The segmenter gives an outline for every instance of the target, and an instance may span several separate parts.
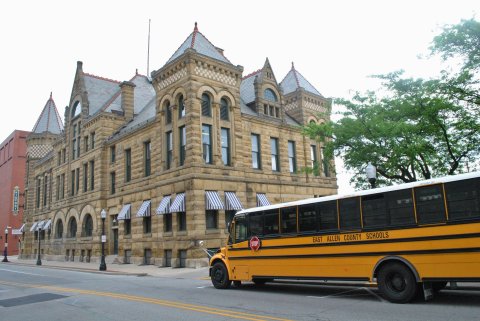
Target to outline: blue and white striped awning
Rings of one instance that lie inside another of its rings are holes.
[[[19,232],[22,233],[25,231],[25,224],[24,224],[20,227]]]
[[[266,196],[266,194],[262,193],[257,193],[257,206],[266,206],[271,205]]]
[[[225,192],[225,210],[241,210],[244,208],[234,192]]]
[[[117,217],[117,220],[121,220],[130,219],[131,217],[131,204],[127,204],[123,206],[123,207],[119,213]]]
[[[37,232],[38,230],[42,230],[45,223],[45,221],[43,220],[39,222],[38,223],[36,227]]]
[[[220,210],[224,209],[224,205],[216,191],[205,191],[205,206],[206,210]]]
[[[158,215],[171,213],[170,210],[171,196],[169,195],[165,196],[164,197],[160,203],[156,211],[157,216]]]
[[[51,228],[51,222],[52,222],[50,218],[48,221],[46,221],[42,229],[45,230],[47,230]]]
[[[171,207],[170,206],[170,211],[171,213],[180,212],[185,212],[185,193],[178,193]]]
[[[149,200],[147,200],[143,202],[136,215],[136,217],[146,217],[151,216],[151,212],[150,209],[151,201]]]
[[[30,229],[30,232],[36,231],[36,228],[39,222],[34,222]]]

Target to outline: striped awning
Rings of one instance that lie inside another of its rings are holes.
[[[39,222],[38,223],[36,227],[36,230],[42,230],[44,225],[46,221],[43,220]]]
[[[38,224],[38,222],[34,222],[30,229],[30,232],[36,231],[36,228]]]
[[[262,193],[257,193],[257,206],[266,206],[271,205],[266,196],[266,194]]]
[[[121,220],[130,219],[131,217],[131,204],[127,204],[123,206],[123,207],[119,213],[117,217],[117,220]]]
[[[51,219],[50,219],[46,221],[42,229],[45,230],[47,230],[51,228],[51,223],[52,223]]]
[[[180,212],[185,212],[185,193],[178,193],[171,207],[170,206],[170,211],[171,213]]]
[[[23,233],[25,230],[25,224],[24,224],[20,227],[19,232]]]
[[[146,217],[151,216],[151,212],[150,209],[151,201],[149,200],[147,200],[143,202],[136,215],[136,217]]]
[[[244,208],[243,207],[240,201],[234,192],[225,192],[225,210],[241,210]]]
[[[166,214],[170,213],[170,209],[171,197],[172,196],[168,195],[163,198],[158,207],[156,210],[156,213],[157,215]]]
[[[206,210],[220,210],[224,209],[224,205],[216,191],[205,191],[205,206]]]

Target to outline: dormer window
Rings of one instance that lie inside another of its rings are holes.
[[[272,90],[268,88],[264,90],[264,99],[274,102],[277,102],[277,97],[273,90]]]
[[[74,104],[72,111],[72,119],[79,115],[81,112],[82,108],[81,103],[80,101],[76,101]]]

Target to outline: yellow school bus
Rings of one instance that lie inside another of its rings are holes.
[[[278,279],[319,280],[342,280],[376,282],[381,293],[387,300],[397,303],[407,303],[423,290],[425,297],[443,288],[449,282],[480,282],[480,172],[440,178],[353,193],[348,195],[337,195],[247,209],[237,212],[231,224],[228,246],[220,249],[210,258],[210,275],[213,285],[220,290],[230,287],[232,280],[237,286],[243,281],[252,281],[258,285]]]

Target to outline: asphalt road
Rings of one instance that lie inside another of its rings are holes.
[[[114,321],[151,320],[207,320],[211,321],[228,320],[280,321],[285,320],[369,320],[446,320],[467,321],[480,320],[480,289],[443,290],[430,302],[417,301],[413,303],[400,305],[387,302],[378,295],[377,290],[360,286],[324,286],[304,284],[293,284],[286,282],[270,284],[260,287],[247,283],[238,288],[217,291],[203,273],[186,277],[164,277],[109,275],[1,263],[0,268],[0,321],[57,320],[67,321],[90,320]]]

